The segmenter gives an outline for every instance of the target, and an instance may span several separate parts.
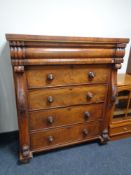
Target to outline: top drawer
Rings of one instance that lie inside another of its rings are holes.
[[[106,66],[101,67],[97,65],[96,66],[78,65],[63,65],[59,66],[32,66],[28,67],[26,72],[28,88],[38,88],[56,86],[63,86],[75,84],[98,83],[105,83],[108,81],[110,69]]]

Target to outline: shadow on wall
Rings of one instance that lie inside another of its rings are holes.
[[[18,126],[17,125],[17,115],[16,111],[15,96],[13,80],[12,68],[11,66],[10,53],[8,43],[6,43],[3,48],[0,54],[0,132],[7,132],[17,130]]]

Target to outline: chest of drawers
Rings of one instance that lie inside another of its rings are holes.
[[[32,156],[33,153],[38,152],[89,141],[90,140],[99,139],[101,143],[105,143],[109,140],[108,132],[109,118],[112,106],[115,100],[116,92],[116,81],[117,69],[120,68],[125,52],[125,47],[129,40],[128,39],[112,38],[97,38],[75,37],[36,36],[28,35],[19,35],[7,34],[6,37],[10,44],[11,60],[13,68],[18,116],[20,151],[20,160],[24,162],[28,161]]]

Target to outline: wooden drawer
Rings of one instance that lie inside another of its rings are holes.
[[[106,94],[107,94],[107,86],[105,85],[95,85],[89,86],[91,85],[87,85],[83,86],[74,86],[57,88],[47,89],[42,89],[29,91],[29,97],[28,95],[29,104],[29,108],[30,110],[47,109],[53,107],[61,107],[73,105],[84,104],[96,103],[100,102],[104,102]]]
[[[130,124],[128,125],[127,125],[116,127],[110,129],[110,135],[112,136],[122,134],[131,132],[131,124]]]
[[[91,66],[84,65],[80,65],[68,66],[70,65],[64,66],[39,66],[28,68],[26,72],[28,85],[29,88],[39,88],[49,86],[47,87],[64,85],[75,84],[96,83],[105,83],[108,81],[109,75],[109,67],[105,66],[95,66],[89,65]]]
[[[53,147],[57,145],[64,145],[64,144],[73,142],[87,140],[90,138],[97,137],[100,133],[100,125],[98,122],[94,123],[92,122],[88,124],[87,123],[75,125],[70,126],[61,128],[46,130],[47,131],[32,133],[31,136],[31,149],[34,150],[45,149]]]
[[[91,105],[86,105],[74,107],[70,107],[57,109],[52,109],[43,111],[35,112],[31,112],[30,115],[30,129],[33,130],[41,129],[46,128],[51,128],[59,126],[61,126],[78,123],[86,121],[86,122],[90,121],[97,120],[101,119],[103,115],[103,104],[93,104]]]

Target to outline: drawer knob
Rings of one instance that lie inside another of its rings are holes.
[[[54,118],[51,116],[50,115],[47,119],[48,123],[51,124],[54,122]]]
[[[86,136],[88,135],[88,130],[87,129],[83,129],[83,133],[85,137]]]
[[[88,75],[89,79],[91,80],[95,77],[95,73],[93,72],[89,72]]]
[[[47,75],[47,79],[49,80],[53,80],[54,79],[54,75],[51,73]]]
[[[48,139],[49,143],[52,143],[54,141],[54,137],[53,136],[49,136]]]
[[[87,94],[87,99],[89,99],[89,100],[93,98],[93,93],[89,92]]]
[[[90,115],[90,112],[86,111],[84,115],[86,120],[89,119]]]
[[[48,102],[51,103],[54,101],[53,97],[51,96],[48,97]]]

